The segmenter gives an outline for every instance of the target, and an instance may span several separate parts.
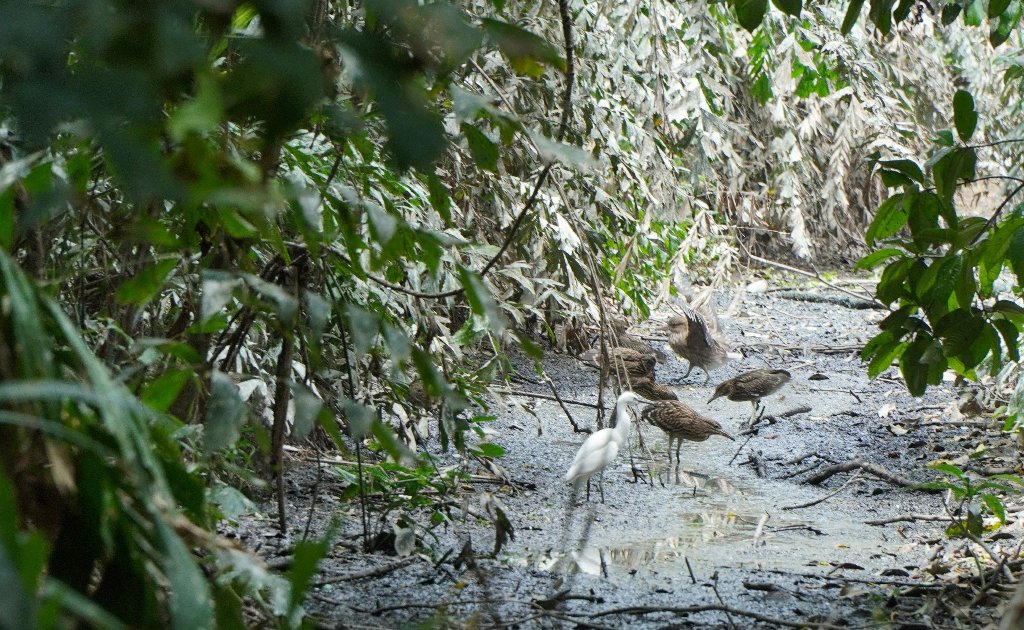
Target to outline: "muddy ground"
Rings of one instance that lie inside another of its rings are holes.
[[[876,465],[901,480],[920,481],[943,477],[925,465],[942,459],[979,470],[1015,469],[1018,452],[989,416],[960,413],[962,393],[947,382],[918,399],[908,396],[895,367],[870,382],[857,354],[884,314],[834,291],[811,287],[750,293],[742,287],[717,296],[724,330],[745,357],[714,371],[707,386],[699,369],[685,379],[686,363],[672,356],[656,373],[685,402],[720,421],[736,438],[684,444],[681,470],[667,467],[665,436],[657,428],[634,424],[628,452],[604,476],[605,503],[573,496],[562,478],[582,440],[557,402],[516,394],[494,401],[486,438],[506,448],[496,468],[469,461],[474,481],[451,499],[450,522],[422,539],[426,546],[407,556],[394,556],[391,524],[372,514],[370,527],[388,553],[359,553],[361,526],[358,504],[338,499],[349,483],[324,461],[320,473],[308,448],[295,451],[287,479],[291,531],[287,537],[277,533],[274,503],[237,526],[237,535],[271,562],[280,564],[312,515],[311,532],[322,532],[331,518],[342,518],[339,542],[322,566],[306,610],[325,627],[378,628],[419,627],[791,627],[906,628],[982,627],[999,617],[999,603],[1013,588],[993,581],[989,562],[983,592],[974,555],[983,556],[980,545],[943,535],[949,520],[913,520],[874,525],[868,522],[912,515],[948,519],[943,494],[903,487],[866,471],[841,472],[814,484],[807,480],[835,464],[858,460]],[[784,367],[794,375],[791,384],[765,401],[767,411],[755,434],[741,435],[752,406],[720,399],[708,404],[714,384],[751,368]],[[548,353],[542,365],[564,400],[597,401],[597,374],[569,356]],[[1021,537],[1021,522],[1009,516],[1009,523],[981,541],[997,556],[1013,556]],[[515,534],[493,558],[495,505],[506,512]],[[580,427],[595,427],[595,409],[566,404]],[[511,385],[512,389],[551,396],[549,385],[530,378]],[[451,454],[440,454],[436,436],[419,447],[440,455],[439,466],[457,465]],[[654,319],[631,330],[656,335],[661,333]],[[530,361],[517,360],[522,375],[535,375]],[[968,460],[980,443],[989,449]]]

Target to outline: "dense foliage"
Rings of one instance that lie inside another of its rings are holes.
[[[504,352],[515,344],[537,357],[538,342],[576,348],[587,342],[583,329],[613,303],[641,316],[667,291],[674,267],[717,280],[748,250],[790,252],[799,257],[854,248],[886,192],[863,163],[873,155],[887,185],[903,186],[902,196],[888,196],[871,227],[870,239],[898,238],[902,215],[914,238],[894,242],[906,272],[894,284],[884,275],[879,297],[902,300],[883,354],[928,366],[939,338],[945,364],[971,369],[1018,323],[1010,305],[975,308],[972,291],[985,299],[1013,241],[1004,226],[988,225],[963,237],[949,209],[957,181],[984,161],[946,133],[932,192],[910,161],[948,114],[942,95],[968,75],[977,104],[993,103],[1002,88],[984,69],[994,55],[971,43],[972,32],[937,30],[936,19],[911,3],[871,3],[869,15],[883,37],[854,26],[863,1],[840,7],[761,2],[653,4],[369,1],[357,6],[325,0],[225,2],[78,0],[42,3],[0,0],[0,371],[0,446],[0,572],[21,578],[0,603],[19,629],[77,617],[95,625],[238,626],[243,595],[282,625],[299,625],[304,586],[324,544],[301,543],[286,580],[272,574],[212,533],[216,522],[247,508],[244,495],[281,479],[283,442],[317,435],[358,463],[336,468],[351,494],[390,516],[405,547],[454,518],[430,497],[462,482],[474,461],[492,465],[502,448],[476,439],[487,419],[484,392],[508,367]],[[963,311],[987,345],[909,326],[915,308]],[[920,279],[959,257],[959,269],[985,264],[977,283],[943,290]],[[993,44],[1005,40],[1021,15],[1017,2],[987,4]],[[461,455],[458,465],[440,470],[419,439],[430,429]],[[958,95],[957,126],[965,143],[974,106]],[[962,15],[971,25],[983,3],[970,2]],[[932,378],[906,369],[912,389]],[[499,505],[491,512],[499,532],[508,524]]]

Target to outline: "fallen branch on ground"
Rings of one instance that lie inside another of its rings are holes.
[[[876,526],[885,525],[898,522],[937,521],[949,521],[953,520],[949,516],[942,514],[922,514],[908,513],[890,517],[865,521],[865,524]]]
[[[918,484],[906,478],[892,472],[879,465],[864,461],[859,459],[855,459],[830,466],[805,479],[803,483],[817,485],[837,474],[859,469],[880,479],[901,487],[917,489]],[[936,492],[941,490],[930,490],[921,488],[925,491]]]
[[[776,626],[795,628],[817,627],[822,628],[840,628],[834,624],[791,620],[772,617],[763,614],[726,605],[716,604],[703,604],[699,605],[680,607],[637,606],[626,607],[599,612],[588,616],[592,618],[615,615],[641,615],[663,613],[670,613],[678,615],[691,614],[706,612],[721,612],[745,617]]]
[[[781,507],[782,510],[791,510],[807,508],[821,503],[833,497],[843,491],[847,487],[853,483],[861,480],[860,476],[862,471],[859,470],[855,475],[848,480],[841,486],[831,493],[821,498],[806,503]]]
[[[318,587],[335,583],[367,578],[378,577],[385,575],[408,565],[419,559],[418,556],[409,556],[390,564],[345,574],[333,576],[317,582],[311,585]]]

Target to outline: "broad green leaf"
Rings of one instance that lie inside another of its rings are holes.
[[[898,171],[917,183],[924,184],[925,180],[924,173],[918,164],[912,160],[906,159],[894,159],[892,160],[883,160],[879,161],[879,165],[885,168]]]
[[[395,234],[398,224],[397,220],[383,208],[377,204],[372,202],[363,204],[366,209],[370,224],[374,237],[381,245],[385,245],[389,243]]]
[[[933,469],[958,478],[963,478],[965,474],[964,470],[952,464],[945,462],[934,462],[929,464],[929,467]]]
[[[943,340],[943,345],[947,355],[959,356],[968,349],[981,332],[986,323],[984,319],[967,310],[959,309],[951,312],[940,319],[935,326],[935,335]]]
[[[1000,499],[996,496],[991,494],[984,493],[980,495],[981,499],[992,514],[997,517],[1001,524],[1005,524],[1006,518],[1004,505]]]
[[[1024,11],[1024,4],[1019,0],[1012,0],[1009,5],[1001,14],[997,24],[992,27],[990,33],[990,43],[994,48],[1007,41],[1011,33],[1018,25]]]
[[[874,268],[883,261],[893,257],[904,255],[904,251],[896,248],[884,248],[870,253],[865,256],[858,261],[855,266],[856,269],[865,269],[869,270]]]
[[[350,304],[345,308],[348,321],[348,338],[353,356],[352,361],[360,361],[369,349],[374,345],[377,335],[380,330],[381,319],[377,314],[362,308],[354,304]]]
[[[346,423],[349,435],[356,440],[362,440],[370,433],[372,425],[376,420],[376,410],[373,408],[352,400],[346,397],[342,397],[342,404],[345,414]]]
[[[789,15],[796,17],[800,17],[802,6],[802,0],[772,0],[772,4],[781,11]]]
[[[337,529],[336,523],[332,522],[321,539],[312,542],[304,540],[300,541],[295,545],[291,564],[286,575],[289,585],[289,603],[288,608],[289,614],[294,613],[302,603],[304,598],[310,593],[310,581],[317,572],[318,565],[332,548],[334,535]]]
[[[213,629],[215,624],[213,601],[209,585],[198,565],[196,558],[189,550],[175,532],[164,521],[161,515],[154,519],[162,550],[160,558],[162,571],[167,580],[169,596],[169,608],[171,625],[176,630]]]
[[[848,6],[841,28],[841,33],[844,35],[848,34],[856,23],[859,18],[859,16],[865,0],[851,0]]]
[[[322,401],[302,383],[293,383],[291,389],[294,402],[294,419],[291,434],[295,439],[300,440],[304,439],[312,429],[320,414],[326,411]]]
[[[465,291],[466,296],[474,314],[485,318],[494,333],[499,334],[505,329],[505,319],[486,286],[478,274],[460,266],[459,270],[460,282]]]
[[[184,386],[194,374],[192,370],[183,369],[167,371],[147,385],[141,396],[141,400],[150,407],[161,412],[166,412],[177,398]]]
[[[985,5],[985,0],[965,0],[964,25],[975,27],[980,26],[986,14]]]
[[[205,417],[204,451],[209,454],[232,445],[238,440],[240,427],[245,418],[246,412],[244,403],[241,399],[237,386],[230,377],[222,372],[215,370],[211,375],[211,391]]]
[[[893,14],[894,20],[898,23],[906,19],[909,15],[911,10],[916,3],[916,0],[900,0]]]
[[[995,319],[993,324],[999,332],[1005,346],[1007,354],[1012,361],[1020,361],[1019,346],[1020,329],[1017,326],[1008,320],[1004,319]]]
[[[733,0],[733,4],[740,25],[748,31],[752,32],[759,27],[768,9],[768,0]]]
[[[957,90],[953,99],[953,110],[954,122],[961,141],[968,142],[972,136],[977,126],[978,117],[973,96],[967,90]]]
[[[989,0],[987,12],[987,16],[991,19],[1002,15],[1003,13],[1011,3],[1011,0]]]
[[[493,458],[498,458],[504,456],[505,452],[505,449],[499,445],[489,442],[482,442],[476,445],[476,448],[480,455]]]
[[[467,141],[472,157],[480,168],[493,172],[497,172],[500,154],[498,146],[486,136],[483,132],[473,125],[467,124],[463,124],[462,129]]]
[[[908,217],[908,211],[904,204],[905,195],[901,193],[892,196],[885,200],[879,207],[865,235],[865,239],[868,245],[873,245],[876,240],[886,238],[896,233],[906,224]]]
[[[140,305],[148,303],[163,287],[170,273],[176,266],[178,262],[174,258],[157,262],[139,272],[136,276],[121,284],[116,293],[117,300],[122,303]]]
[[[480,24],[490,40],[496,44],[501,51],[508,59],[512,68],[521,74],[537,78],[543,74],[543,67],[539,64],[545,64],[565,72],[565,60],[560,51],[542,38],[518,26],[499,20],[484,18]]]
[[[177,142],[183,141],[189,133],[204,134],[217,129],[224,119],[224,108],[219,86],[212,76],[206,73],[202,73],[197,76],[198,87],[194,98],[186,102],[171,114],[167,122],[167,127],[171,138]]]
[[[243,280],[234,274],[216,270],[205,270],[202,275],[201,292],[202,296],[201,305],[201,321],[206,322],[213,316],[220,313],[232,298],[234,290],[243,285]]]

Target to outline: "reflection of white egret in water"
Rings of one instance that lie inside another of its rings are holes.
[[[585,483],[587,488],[587,499],[589,502],[590,488],[590,479],[596,474],[603,476],[604,470],[616,457],[621,447],[625,442],[632,424],[627,409],[627,405],[644,400],[635,394],[627,391],[622,393],[617,399],[615,411],[615,426],[611,428],[604,428],[590,435],[580,447],[573,462],[566,475],[565,480],[573,483],[576,493]],[[599,479],[599,486],[602,502],[604,502],[603,484]]]

